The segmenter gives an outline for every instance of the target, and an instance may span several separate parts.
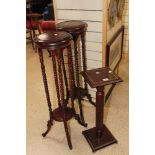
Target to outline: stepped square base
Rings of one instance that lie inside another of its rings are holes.
[[[91,148],[93,152],[103,148],[107,146],[118,142],[117,141],[115,138],[105,125],[103,125],[102,137],[101,138],[97,138],[96,135],[96,127],[83,131],[82,133],[85,137]]]

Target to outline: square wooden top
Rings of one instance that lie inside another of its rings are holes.
[[[107,67],[102,67],[104,68],[100,68],[89,70],[88,70],[85,72],[81,72],[82,75],[86,80],[91,87],[94,88],[101,86],[112,84],[119,83],[117,82],[122,82],[123,80],[109,68]]]

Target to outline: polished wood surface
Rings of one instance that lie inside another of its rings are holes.
[[[81,33],[84,31],[86,31],[88,25],[84,22],[76,20],[69,20],[71,21],[67,21],[59,23],[56,25],[56,29],[60,31],[66,31],[72,34],[73,35]]]
[[[50,31],[52,32],[44,33],[43,33],[35,38],[34,40],[37,44],[37,46],[42,48],[57,49],[65,48],[68,44],[69,45],[72,38],[72,36],[68,33],[61,31],[62,32],[58,31]]]
[[[34,40],[38,51],[41,65],[42,74],[45,90],[47,101],[48,106],[49,110],[49,114],[50,118],[47,124],[47,131],[42,134],[44,138],[47,134],[48,134],[53,124],[53,120],[61,122],[63,122],[69,148],[72,149],[72,146],[70,134],[68,128],[67,121],[74,117],[78,122],[80,124],[84,126],[83,122],[81,121],[80,117],[76,112],[74,106],[74,76],[73,63],[72,58],[71,45],[70,40],[71,42],[72,37],[69,33],[65,32],[61,32],[53,31],[52,32],[44,33],[37,36],[36,36]],[[55,84],[56,88],[57,96],[58,107],[53,110],[52,109],[49,92],[48,87],[48,83],[47,81],[45,67],[43,59],[43,53],[42,49],[46,49],[51,53],[52,63],[54,75]],[[63,54],[63,52],[66,47],[67,51],[68,62],[69,74],[69,82],[70,90],[69,90],[67,81],[65,80],[66,78],[66,71],[64,63]],[[69,95],[68,92],[66,98],[65,99],[64,90],[64,81],[66,85],[66,91],[69,92],[70,93],[71,101],[71,107],[68,107]]]
[[[52,125],[53,125],[53,115],[51,103],[49,92],[48,83],[46,73],[44,62],[43,53],[41,48],[38,48],[38,52],[41,66],[42,75],[44,86],[46,97],[49,110],[49,120],[47,122],[47,131],[41,135],[44,137],[47,135],[50,130]]]
[[[86,125],[83,114],[82,110],[81,106],[82,107],[81,99],[86,96],[90,103],[94,105],[96,104],[92,101],[91,95],[88,92],[88,87],[86,82],[84,79],[84,88],[80,86],[79,67],[80,62],[79,61],[79,55],[81,55],[82,55],[83,71],[86,71],[87,67],[86,58],[86,43],[85,45],[86,37],[87,23],[83,22],[84,21],[74,20],[69,20],[71,21],[67,21],[56,24],[56,29],[60,31],[65,31],[69,33],[73,36],[74,46],[74,56],[76,73],[75,76],[76,82],[73,83],[76,83],[75,88],[75,98],[79,99],[78,100],[80,112],[81,119],[85,125]],[[77,44],[79,36],[80,38],[81,36],[82,49],[81,54],[79,52],[77,48]]]
[[[99,86],[109,85],[110,84],[114,84],[122,81],[122,79],[109,68],[107,67],[102,67],[104,68],[100,68],[91,70],[88,70],[85,72],[80,73],[86,78],[84,79],[87,79],[88,84],[93,88],[95,88]]]
[[[103,132],[101,137],[99,139],[97,138],[93,138],[96,137],[96,127],[89,129],[85,131],[83,131],[83,135],[84,135],[87,141],[91,147],[93,151],[93,152],[98,150],[102,148],[112,144],[117,143],[117,140],[115,138],[105,125],[103,123],[103,127],[102,128],[104,132]]]
[[[118,142],[105,125],[103,121],[104,119],[104,101],[105,103],[104,94],[104,86],[107,85],[111,84],[115,84],[119,82],[122,82],[122,79],[114,73],[111,69],[107,67],[102,67],[104,68],[100,68],[86,71],[81,73],[91,87],[97,89],[96,96],[96,125],[95,127],[82,132],[89,144],[92,150],[93,151],[97,151],[97,150],[112,144]]]

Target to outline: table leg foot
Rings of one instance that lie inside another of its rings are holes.
[[[98,138],[96,135],[96,127],[83,131],[82,133],[85,137],[91,148],[93,152],[98,150],[104,147],[108,146],[112,144],[117,143],[117,140],[115,138],[105,125],[103,125],[102,134],[102,136]]]
[[[66,134],[68,145],[71,150],[72,150],[72,145],[70,135],[68,130],[67,123],[68,122],[64,121],[64,126]]]
[[[83,126],[87,127],[87,123],[86,125],[83,114],[83,110],[81,100],[81,96],[78,96],[78,100],[80,113],[80,121]]]
[[[79,124],[85,127],[87,127],[87,123],[81,121],[79,114],[75,114],[75,118],[78,122]]]
[[[42,133],[43,138],[44,137],[48,134],[51,129],[51,127],[53,124],[53,123],[50,119],[47,123],[47,128],[46,132]]]
[[[95,102],[93,102],[90,94],[87,94],[87,98],[90,103],[94,106],[96,107],[96,106]]]

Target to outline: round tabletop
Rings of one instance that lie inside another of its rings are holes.
[[[37,45],[44,46],[51,46],[55,47],[53,46],[58,46],[58,45],[60,46],[65,44],[69,42],[72,38],[72,37],[69,33],[62,31],[49,31],[51,32],[43,33],[35,37],[34,41]]]
[[[75,20],[71,20],[69,21],[61,22],[57,24],[56,23],[56,28],[57,30],[61,30],[66,31],[72,33],[72,32],[76,32],[80,30],[85,31],[88,25],[86,25],[88,24],[82,21]]]

